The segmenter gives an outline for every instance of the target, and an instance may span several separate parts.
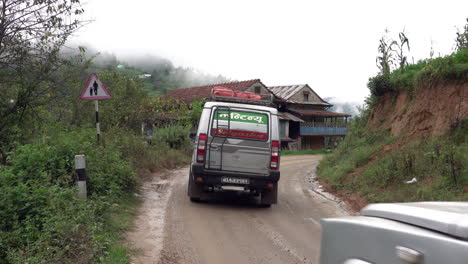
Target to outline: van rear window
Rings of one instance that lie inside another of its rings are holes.
[[[216,110],[213,120],[211,133],[215,136],[219,136],[235,138],[240,138],[266,141],[268,138],[268,116],[267,114],[239,111]]]

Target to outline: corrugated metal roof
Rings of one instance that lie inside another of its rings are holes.
[[[289,113],[285,112],[278,112],[278,115],[280,119],[289,120],[291,120],[297,122],[304,122],[304,120],[300,119],[300,118],[293,115]]]
[[[281,98],[287,100],[300,90],[304,88],[307,84],[301,84],[297,85],[277,86],[271,86],[267,88],[276,95],[276,96]]]
[[[271,86],[267,88],[277,97],[286,100],[286,102],[297,104],[319,105],[329,106],[333,106],[332,105],[325,101],[307,84],[301,84],[297,85],[275,86]],[[309,88],[320,100],[322,102],[305,102],[290,100],[290,98],[305,87]]]

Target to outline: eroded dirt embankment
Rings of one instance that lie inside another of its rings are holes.
[[[417,157],[419,162],[423,164],[420,156],[432,152],[420,150],[409,151],[406,147],[420,139],[434,140],[446,138],[450,129],[455,126],[463,126],[463,120],[468,117],[468,81],[452,83],[439,83],[435,85],[418,88],[411,97],[407,90],[402,89],[398,94],[389,93],[378,98],[377,104],[373,106],[369,120],[365,129],[377,132],[389,132],[391,137],[395,138],[396,142],[383,146],[381,150],[370,156],[366,162],[345,175],[342,182],[346,187],[339,190],[323,181],[322,183],[326,190],[332,192],[345,201],[352,208],[358,211],[368,204],[366,197],[360,196],[355,189],[348,187],[356,180],[364,180],[364,173],[366,169],[378,163],[381,168],[389,169],[379,162],[388,155],[400,155],[401,159],[393,158],[395,166],[399,166],[399,175],[412,175],[407,179],[391,180],[389,185],[385,189],[397,188],[410,179],[414,185],[403,185],[407,189],[413,188],[413,193],[432,185],[437,186],[436,181],[443,177],[438,170],[429,171],[426,175],[413,171]],[[402,196],[398,198],[402,200],[405,194],[402,190]],[[407,170],[400,169],[401,166],[406,166]],[[432,161],[426,166],[434,166]],[[411,155],[420,155],[415,158]],[[372,188],[379,189],[378,185]],[[374,174],[374,179],[379,179]]]
[[[389,130],[392,136],[415,136],[427,134],[437,136],[445,134],[456,121],[468,116],[468,82],[459,82],[457,83],[439,83],[431,86],[421,87],[417,88],[412,98],[406,90],[401,91],[397,94],[387,94],[379,98],[377,104],[372,110],[371,116],[368,125],[369,129]]]

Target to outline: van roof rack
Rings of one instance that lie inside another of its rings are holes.
[[[270,94],[259,94],[248,92],[242,92],[234,90],[233,89],[219,86],[217,86],[213,88],[212,87],[210,101],[232,102],[267,106],[273,106],[273,96]]]

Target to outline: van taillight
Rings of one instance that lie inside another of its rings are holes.
[[[271,158],[270,167],[271,169],[278,170],[279,168],[279,163],[280,149],[280,145],[279,141],[272,141],[271,146]]]
[[[206,148],[207,134],[200,134],[199,136],[197,148],[197,158],[196,158],[198,163],[203,163],[205,158]]]

